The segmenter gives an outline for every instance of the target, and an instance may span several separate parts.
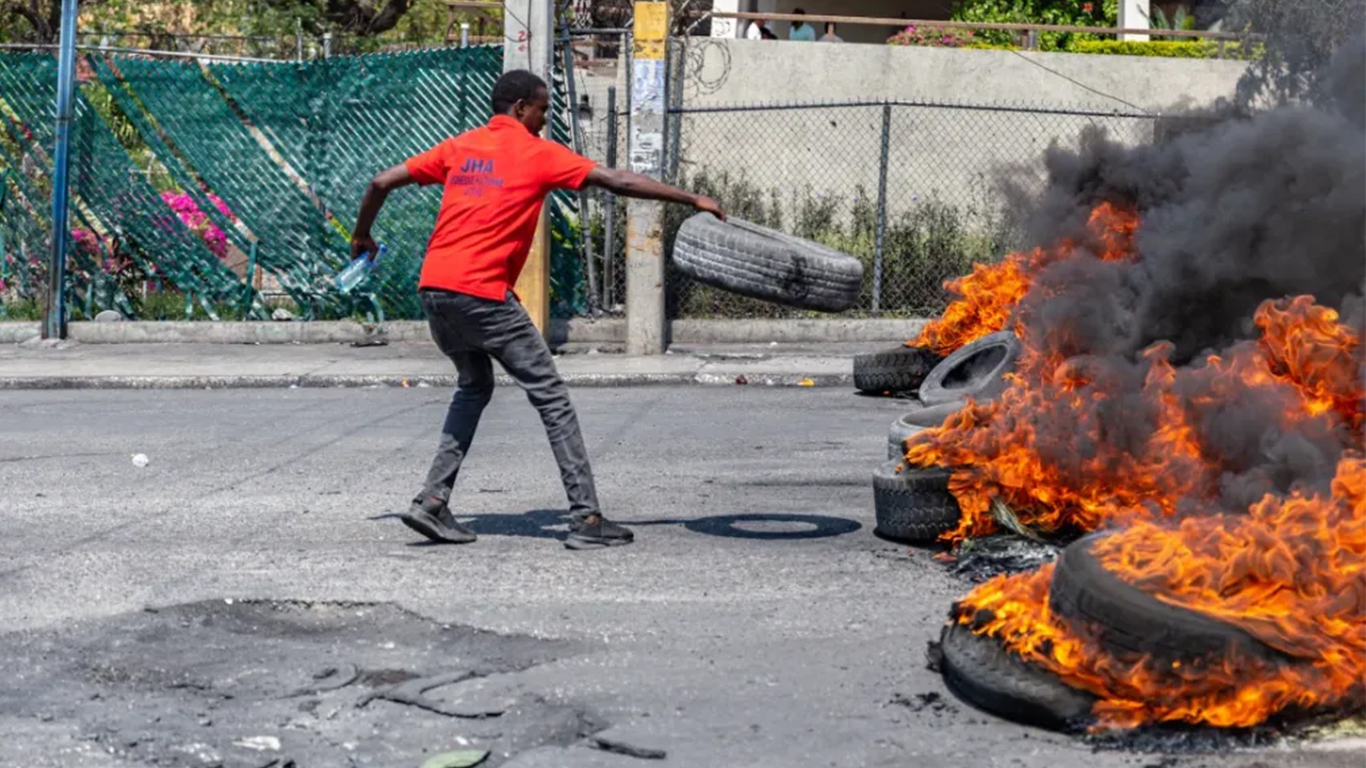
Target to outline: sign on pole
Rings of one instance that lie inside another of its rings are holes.
[[[663,171],[666,91],[666,46],[669,24],[669,3],[656,0],[638,0],[634,5],[630,109],[629,164],[632,171],[659,179]],[[665,256],[663,250],[663,203],[631,199],[628,203],[626,271],[627,275],[627,354],[662,354],[665,342]]]

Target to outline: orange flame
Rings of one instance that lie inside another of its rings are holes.
[[[1132,239],[1138,223],[1137,213],[1132,209],[1105,202],[1094,207],[1088,218],[1087,231],[1094,242],[1082,252],[1074,241],[1066,238],[1051,248],[1037,248],[1028,252],[1012,252],[999,262],[991,264],[975,264],[971,273],[945,283],[945,289],[959,298],[951,303],[940,317],[926,324],[916,338],[908,342],[907,346],[926,347],[943,357],[976,339],[1005,328],[1016,305],[1028,293],[1035,275],[1049,265],[1084,252],[1104,261],[1120,261],[1132,258]]]
[[[1117,391],[1108,378],[1122,374],[1041,349],[1029,339],[1006,391],[994,401],[970,404],[939,427],[923,431],[909,441],[906,458],[909,465],[955,467],[949,486],[964,513],[959,527],[942,538],[953,541],[994,532],[996,523],[989,513],[992,497],[1000,497],[1023,523],[1045,532],[1090,531],[1104,523],[1173,515],[1180,500],[1213,500],[1228,466],[1201,437],[1192,408],[1249,403],[1255,391],[1269,402],[1288,404],[1277,416],[1285,432],[1308,429],[1350,432],[1341,442],[1361,446],[1363,417],[1362,346],[1360,337],[1329,308],[1314,304],[1310,296],[1264,303],[1254,316],[1262,339],[1234,346],[1225,356],[1209,356],[1202,366],[1177,370],[1170,362],[1171,344],[1158,343],[1146,350],[1140,363],[1143,378],[1140,392],[1124,401],[1125,419],[1113,419]],[[1116,420],[1132,425],[1128,434],[1112,434]]]
[[[1330,308],[1316,305],[1310,296],[1300,296],[1286,304],[1264,305],[1254,320],[1262,332],[1261,347],[1272,375],[1291,383],[1300,390],[1306,411],[1312,415],[1333,411],[1359,440],[1366,423],[1366,392],[1359,331],[1339,322],[1339,314]]]
[[[1172,528],[1142,521],[1096,542],[1091,552],[1115,575],[1167,602],[1219,618],[1295,658],[1294,662],[1276,662],[1235,652],[1194,664],[1178,664],[1149,657],[1119,658],[1094,645],[1049,611],[1048,590],[1054,567],[1050,564],[1033,573],[994,578],[975,589],[954,607],[955,620],[996,639],[1028,661],[1099,697],[1093,709],[1097,729],[1176,721],[1225,727],[1252,726],[1288,709],[1310,710],[1366,707],[1366,460],[1356,453],[1339,461],[1330,496],[1296,493],[1284,498],[1267,495],[1243,516],[1191,517]]]

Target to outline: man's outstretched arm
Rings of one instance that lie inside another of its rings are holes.
[[[689,205],[697,210],[710,213],[724,221],[726,216],[717,202],[709,197],[698,195],[687,191],[626,170],[604,168],[600,166],[590,171],[584,185],[605,188],[616,194],[629,197],[667,201]]]
[[[405,164],[399,164],[378,173],[370,182],[363,195],[351,241],[353,259],[368,251],[372,259],[377,251],[377,246],[371,235],[371,228],[389,192],[415,182]]]

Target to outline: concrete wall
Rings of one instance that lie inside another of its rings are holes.
[[[687,99],[689,105],[749,103],[777,98],[816,100],[891,99],[997,104],[1027,102],[1043,106],[1132,111],[1131,107],[1099,94],[1108,94],[1150,111],[1170,109],[1184,102],[1206,105],[1218,97],[1230,95],[1246,64],[1235,61],[933,48],[928,47],[812,45],[789,41],[707,40],[726,49],[699,57],[700,74],[720,87]]]
[[[1012,165],[1018,178],[1042,181],[1040,160],[1051,141],[1074,147],[1083,126],[1099,125],[1126,144],[1150,140],[1152,120],[1107,114],[1180,110],[1183,105],[1202,106],[1231,95],[1245,66],[1242,62],[909,47],[710,39],[693,44],[683,92],[685,107],[884,99],[933,103],[947,106],[894,108],[890,133],[888,190],[893,210],[933,196],[965,206],[981,203],[990,183]],[[824,107],[815,109],[697,113],[684,117],[680,155],[684,171],[723,170],[785,195],[809,187],[815,193],[848,196],[859,184],[874,194],[878,179],[882,108]],[[1003,106],[1108,113],[1088,116],[990,109]],[[964,109],[962,104],[985,105],[988,109]]]

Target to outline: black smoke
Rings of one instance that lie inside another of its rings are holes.
[[[1232,399],[1210,398],[1219,372],[1207,362],[1212,353],[1226,356],[1260,336],[1252,318],[1262,302],[1307,294],[1340,312],[1345,321],[1360,329],[1366,320],[1366,38],[1358,35],[1321,60],[1297,48],[1280,61],[1314,61],[1316,69],[1279,77],[1252,70],[1264,88],[1241,87],[1240,92],[1282,95],[1273,105],[1255,107],[1243,100],[1184,118],[1190,123],[1143,146],[1123,146],[1094,131],[1083,135],[1079,150],[1051,149],[1045,159],[1049,182],[1046,192],[1031,202],[1027,238],[1035,244],[1053,243],[1065,237],[1087,245],[1085,223],[1094,206],[1105,201],[1136,207],[1141,222],[1133,245],[1138,259],[1128,264],[1076,258],[1045,269],[1017,310],[1027,342],[1087,367],[1105,406],[1078,418],[1099,421],[1111,448],[1142,443],[1154,422],[1153,404],[1142,393],[1151,347],[1168,343],[1180,378],[1174,388],[1215,463],[1226,471],[1218,481],[1218,508],[1242,510],[1266,493],[1306,486],[1325,490],[1344,451],[1361,440],[1326,420],[1288,430],[1281,416],[1292,406],[1293,392],[1248,389]]]

